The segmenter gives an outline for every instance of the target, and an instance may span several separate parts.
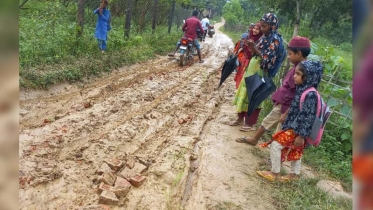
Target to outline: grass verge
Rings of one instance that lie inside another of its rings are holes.
[[[268,189],[271,193],[272,197],[272,202],[276,209],[283,210],[293,210],[297,209],[312,210],[318,209],[322,210],[326,209],[335,210],[343,210],[352,209],[352,200],[347,199],[343,198],[333,198],[323,191],[319,189],[316,184],[320,179],[308,178],[302,178],[298,181],[292,182],[293,183],[270,182],[264,179],[260,179],[260,184],[264,189]],[[269,152],[262,149],[256,148],[252,148],[251,151],[257,156],[264,159],[259,165],[258,170],[270,170],[270,166],[264,161],[269,158]],[[320,173],[320,177],[327,176]],[[284,174],[283,169],[280,174]]]
[[[128,65],[154,58],[158,55],[164,55],[174,49],[176,42],[180,37],[180,33],[175,31],[169,34],[164,30],[160,29],[156,34],[145,34],[141,36],[135,35],[129,39],[121,46],[109,47],[107,52],[105,54],[101,54],[98,49],[93,52],[89,49],[86,54],[74,57],[73,55],[66,55],[63,62],[50,63],[42,62],[38,65],[34,65],[30,66],[26,65],[20,67],[20,88],[32,88],[37,89],[41,88],[46,89],[51,85],[63,82],[71,82],[82,81],[82,79],[100,75],[104,72],[108,72],[126,65]],[[109,40],[108,43],[112,45],[115,40]]]

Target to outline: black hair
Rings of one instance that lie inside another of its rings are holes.
[[[302,80],[304,81],[306,79],[307,75],[307,71],[305,66],[301,63],[298,64],[298,69],[302,72],[303,76],[302,74]]]
[[[205,18],[209,18],[209,15],[206,15]]]
[[[193,16],[198,16],[199,12],[197,10],[193,10],[192,15]]]
[[[307,48],[295,47],[288,47],[288,51],[289,50],[295,53],[296,53],[300,51],[303,57],[305,58],[310,54],[311,50],[311,48]]]

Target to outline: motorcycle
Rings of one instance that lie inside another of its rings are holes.
[[[212,38],[215,33],[214,25],[209,25],[208,28],[208,35]]]
[[[195,47],[193,39],[187,38],[188,37],[183,37],[180,42],[179,52],[180,56],[179,62],[180,66],[185,66],[189,60],[193,60],[193,55],[196,54],[196,47]]]

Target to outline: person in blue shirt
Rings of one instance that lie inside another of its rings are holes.
[[[106,49],[106,44],[108,31],[112,30],[111,29],[110,22],[110,11],[107,9],[108,5],[108,0],[101,0],[100,7],[95,10],[94,9],[94,14],[97,14],[98,16],[98,20],[96,25],[95,34],[95,38],[97,38],[99,46],[99,50],[100,49],[102,53],[104,53]]]

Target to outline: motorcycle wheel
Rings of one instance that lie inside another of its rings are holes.
[[[188,48],[184,54],[180,55],[180,59],[179,62],[180,66],[185,66],[186,65],[189,53],[189,49]]]

